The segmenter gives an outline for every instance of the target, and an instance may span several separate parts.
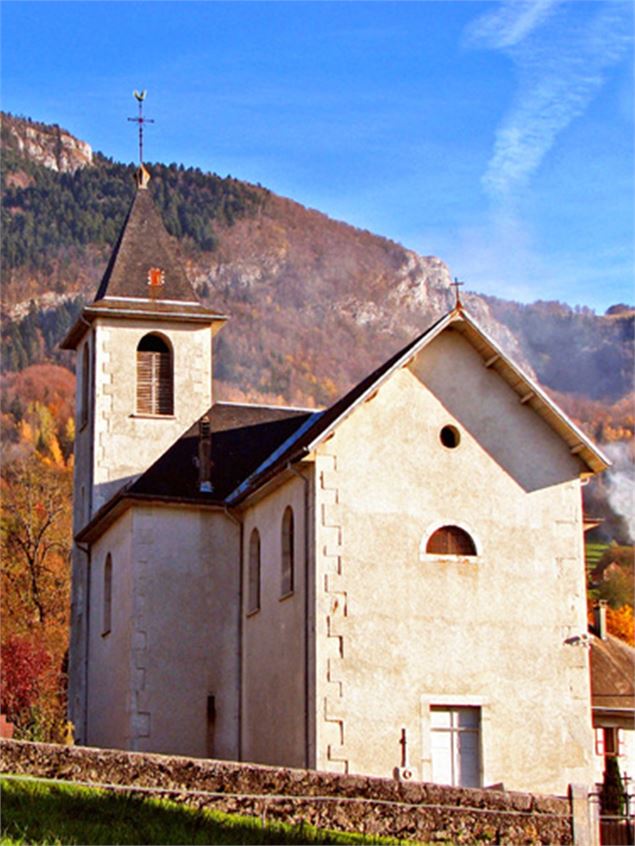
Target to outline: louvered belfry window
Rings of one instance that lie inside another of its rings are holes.
[[[159,336],[151,334],[142,338],[137,348],[137,413],[152,415],[172,415],[174,407],[173,392],[173,374],[172,353],[166,342]]]
[[[442,527],[433,533],[429,539],[426,548],[426,553],[442,555],[453,555],[474,556],[477,554],[475,545],[473,540],[467,532],[456,526],[449,525]]]

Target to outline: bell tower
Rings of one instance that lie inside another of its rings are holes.
[[[81,315],[62,343],[62,348],[76,350],[78,375],[75,458],[75,528],[76,532],[122,487],[147,469],[191,424],[209,409],[212,403],[212,337],[227,318],[201,305],[176,256],[168,235],[150,195],[148,170],[141,164],[136,174],[137,191],[93,303],[84,308]]]
[[[135,174],[136,192],[93,303],[86,306],[60,346],[76,351],[77,377],[73,520],[73,530],[76,535],[114,495],[148,468],[188,427],[212,407],[212,339],[227,318],[202,305],[188,280],[149,191],[150,175],[142,161]],[[69,710],[77,741],[82,742],[85,687],[86,597],[90,574],[90,548],[73,546]]]

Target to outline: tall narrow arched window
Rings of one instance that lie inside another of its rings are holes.
[[[172,415],[174,407],[173,394],[173,369],[172,352],[166,341],[157,335],[149,334],[142,338],[137,348],[137,359],[136,368],[137,372],[136,411],[141,414],[160,415]]]
[[[282,521],[281,538],[282,557],[281,562],[281,597],[294,591],[294,517],[291,507],[287,507],[284,512]]]
[[[83,427],[88,421],[88,416],[90,396],[90,373],[89,350],[89,343],[87,339],[82,348],[80,374],[79,382],[80,386],[80,427]]]
[[[112,561],[111,554],[108,552],[104,567],[103,596],[102,623],[102,635],[110,634],[112,622]]]
[[[260,581],[261,561],[260,538],[259,533],[257,529],[253,529],[250,537],[249,548],[248,571],[248,593],[247,612],[251,613],[260,610]]]
[[[476,556],[477,552],[476,547],[472,538],[466,531],[456,526],[448,525],[440,528],[433,533],[429,539],[426,548],[426,553],[444,555]]]

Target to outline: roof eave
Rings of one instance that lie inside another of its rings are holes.
[[[569,446],[571,452],[586,464],[592,474],[599,473],[611,466],[611,462],[602,452],[560,408],[554,403],[540,386],[511,361],[494,340],[465,312],[462,310],[456,321],[461,321],[480,337],[489,348],[488,360],[497,355],[496,361],[490,364],[519,395],[522,401],[527,402]]]
[[[207,325],[212,325],[212,334],[216,335],[228,319],[228,316],[210,311],[210,313],[180,312],[176,306],[173,311],[157,312],[142,308],[132,309],[103,308],[92,306],[86,306],[79,317],[59,344],[59,348],[63,350],[75,350],[85,334],[91,327],[97,317],[112,317],[150,321],[159,319],[169,321],[189,322]]]
[[[134,493],[125,489],[116,494],[96,512],[91,519],[74,537],[75,542],[91,544],[96,540],[126,511],[135,505],[182,506],[210,511],[220,510],[224,511],[226,506],[223,501],[216,500],[207,502],[200,499],[183,497],[167,496],[152,494]]]

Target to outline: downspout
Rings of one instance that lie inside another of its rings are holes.
[[[237,729],[238,750],[237,760],[242,762],[242,741],[243,699],[243,593],[244,589],[243,584],[243,568],[244,526],[243,522],[239,519],[225,505],[224,510],[227,517],[239,527],[239,591],[238,614],[238,672],[237,676],[238,698],[238,716],[237,720],[238,724]]]
[[[286,467],[304,483],[304,596],[305,635],[304,640],[304,706],[305,768],[310,769],[311,748],[310,737],[310,695],[309,674],[310,652],[310,612],[309,579],[310,574],[309,557],[310,548],[309,539],[309,507],[310,503],[309,490],[309,479],[290,463]]]
[[[90,639],[90,615],[91,605],[90,601],[91,593],[91,548],[89,544],[84,547],[80,544],[76,543],[77,548],[86,556],[86,584],[85,607],[85,640],[84,663],[83,673],[84,679],[84,688],[83,729],[82,733],[84,745],[88,745],[88,682],[89,676],[88,672]]]

